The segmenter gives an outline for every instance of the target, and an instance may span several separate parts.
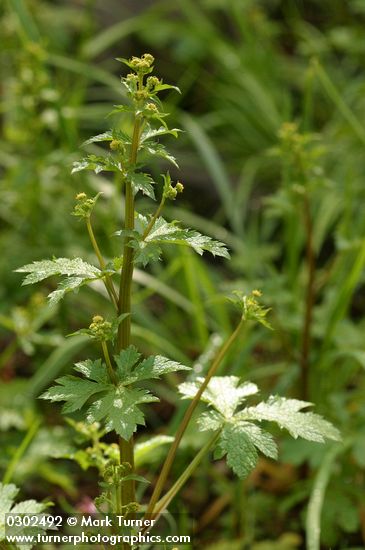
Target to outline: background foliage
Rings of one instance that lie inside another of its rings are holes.
[[[134,290],[135,316],[133,339],[145,353],[162,353],[202,371],[233,323],[222,296],[234,288],[261,288],[271,309],[272,332],[247,329],[222,371],[260,383],[264,392],[308,399],[341,430],[345,442],[340,446],[291,441],[280,431],[280,463],[261,457],[257,470],[244,482],[235,482],[222,464],[206,462],[184,492],[183,506],[198,517],[196,536],[202,546],[213,550],[318,548],[310,538],[319,524],[323,548],[362,548],[365,543],[365,420],[364,271],[365,255],[364,182],[365,164],[364,89],[365,9],[362,0],[289,1],[267,0],[186,0],[146,2],[8,0],[1,9],[2,47],[0,182],[1,189],[0,386],[1,468],[7,481],[15,481],[24,498],[50,498],[63,510],[87,508],[98,491],[92,471],[86,471],[67,459],[86,436],[63,422],[53,407],[36,399],[57,375],[70,373],[73,361],[80,359],[87,340],[82,336],[69,340],[63,336],[85,324],[96,309],[107,315],[101,285],[49,308],[45,299],[53,283],[45,283],[41,292],[21,285],[15,268],[43,257],[92,255],[76,219],[69,216],[78,190],[102,191],[109,201],[100,200],[96,229],[107,256],[116,254],[120,243],[115,238],[115,250],[105,250],[115,229],[119,202],[118,181],[91,174],[69,175],[73,161],[80,159],[79,146],[88,136],[107,129],[110,105],[121,103],[118,57],[151,51],[158,61],[158,73],[181,88],[182,96],[168,95],[171,125],[185,128],[182,138],[169,144],[181,166],[171,174],[185,183],[184,198],[167,209],[169,220],[177,218],[228,244],[233,260],[210,263],[181,249],[169,252],[164,265],[154,264],[147,274],[136,269]],[[147,432],[172,434],[186,405],[176,406],[173,391],[157,382],[154,387],[163,403],[152,407]],[[196,453],[199,443],[193,429],[176,464],[177,471]],[[152,472],[162,449],[141,459],[142,470]],[[88,146],[91,153],[98,154],[98,143]]]

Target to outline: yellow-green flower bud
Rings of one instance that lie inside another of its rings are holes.
[[[184,185],[180,182],[178,181],[176,184],[175,188],[177,192],[178,193],[182,193],[184,189]]]
[[[156,77],[155,76],[151,76],[147,78],[147,89],[152,91],[152,90],[156,89],[154,88],[160,84],[160,80]]]
[[[93,337],[98,340],[103,341],[109,340],[111,336],[112,328],[112,324],[104,319],[101,315],[95,315],[92,320],[92,322],[89,327],[90,332]]]
[[[149,53],[145,53],[142,57],[143,60],[147,62],[150,67],[152,65],[154,61],[154,57],[150,54]]]
[[[111,150],[118,150],[121,144],[121,142],[117,140],[113,139],[110,143],[109,146]]]
[[[144,90],[139,90],[134,93],[134,97],[137,101],[144,100],[148,99],[149,96],[148,91],[143,89]]]
[[[99,195],[93,198],[90,198],[83,192],[77,194],[75,198],[77,202],[76,203],[73,211],[73,215],[82,218],[89,218],[90,216],[96,201]]]
[[[126,77],[126,80],[130,82],[138,82],[138,77],[137,75],[133,73],[129,73]]]
[[[123,511],[125,515],[129,515],[127,514],[138,512],[140,508],[140,505],[136,502],[131,502],[125,506]]]
[[[148,109],[150,111],[154,112],[158,112],[158,110],[157,106],[153,103],[149,103],[146,105],[146,109]]]

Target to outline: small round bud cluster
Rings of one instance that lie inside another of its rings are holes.
[[[146,109],[152,112],[153,112],[157,113],[158,111],[158,110],[157,106],[153,103],[149,103],[146,105]]]
[[[182,193],[184,189],[184,187],[182,183],[178,181],[174,187],[171,183],[165,192],[166,199],[167,198],[173,200],[175,199],[178,193]]]
[[[130,73],[126,76],[126,80],[129,82],[137,83],[138,81],[138,76],[134,73]]]
[[[130,502],[124,507],[123,508],[123,513],[126,515],[137,512],[139,511],[140,507],[139,503],[135,502]]]
[[[260,297],[262,296],[262,292],[259,290],[255,289],[252,291],[252,295],[256,297]]]
[[[122,143],[118,140],[113,139],[110,143],[109,146],[111,150],[115,151],[122,148]]]
[[[129,62],[131,67],[138,73],[138,72],[144,74],[142,73],[150,72],[150,69],[154,61],[154,57],[150,54],[145,54],[141,56],[143,57],[132,57],[132,58]]]
[[[101,315],[95,315],[92,320],[92,322],[89,327],[90,333],[92,337],[98,340],[103,341],[111,339],[112,328],[112,324],[104,319]]]
[[[95,198],[90,198],[83,192],[76,194],[75,200],[77,201],[73,211],[73,215],[83,218],[89,218],[95,204]]]
[[[149,98],[149,94],[147,90],[143,89],[142,90],[138,90],[133,94],[134,98],[138,101],[145,100]]]
[[[153,91],[161,82],[156,76],[152,76],[148,77],[146,82],[147,88],[149,91]]]

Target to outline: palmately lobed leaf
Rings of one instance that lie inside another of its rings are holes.
[[[326,439],[331,439],[337,441],[341,439],[339,431],[329,422],[317,414],[310,412],[301,412],[301,409],[312,405],[311,403],[294,399],[288,399],[271,395],[268,401],[259,403],[257,406],[244,409],[238,416],[241,420],[264,420],[276,422],[281,428],[285,428],[294,438],[301,437],[308,440],[324,443]]]
[[[124,387],[112,387],[105,396],[95,401],[88,411],[87,420],[91,423],[103,420],[106,422],[106,427],[107,431],[113,430],[125,440],[129,440],[133,434],[137,429],[137,425],[145,425],[144,415],[137,405],[147,403],[158,401],[158,398],[149,393],[147,390],[137,389],[131,389]]]
[[[235,376],[218,376],[211,379],[201,398],[202,401],[207,403],[213,407],[227,419],[231,418],[239,405],[250,395],[255,395],[258,391],[258,387],[254,384],[250,382],[245,382],[241,384],[239,378]],[[194,398],[205,379],[200,377],[193,382],[185,382],[179,386],[180,393],[186,398]]]

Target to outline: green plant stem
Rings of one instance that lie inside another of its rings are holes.
[[[151,231],[157,219],[161,213],[162,210],[166,200],[166,197],[163,195],[160,203],[155,213],[152,217],[144,232],[141,239],[145,240]]]
[[[133,250],[129,245],[129,239],[126,238],[123,251],[123,260],[120,281],[120,286],[118,304],[118,314],[130,313],[120,324],[118,330],[118,350],[126,349],[130,344],[131,326],[131,289],[134,263],[133,265],[134,255]],[[125,194],[125,219],[124,228],[127,230],[134,230],[134,198],[132,186],[130,181],[126,181]],[[131,466],[132,474],[134,470],[134,442],[132,436],[128,442],[119,436],[120,462],[128,462]],[[140,135],[141,123],[141,118],[137,115],[135,118],[130,159],[130,165],[135,166],[137,159]],[[122,500],[122,507],[135,501],[135,480],[129,480],[123,483],[121,490]]]
[[[158,501],[152,515],[158,515],[162,513],[182,488],[186,482],[195,471],[198,466],[204,457],[209,451],[213,446],[217,440],[220,434],[221,430],[215,432],[213,437],[206,443],[194,458],[178,479],[166,494]]]
[[[111,361],[107,344],[105,341],[101,341],[101,344],[108,371],[108,374],[112,383],[116,386],[118,382],[115,372],[112,365]]]
[[[94,234],[90,218],[86,218],[86,223],[89,236],[94,250],[99,262],[100,268],[104,271],[106,267],[105,262],[102,255]],[[112,281],[109,275],[105,275],[103,279],[106,289],[110,298],[117,310],[118,308],[118,297],[116,292]]]
[[[245,319],[242,319],[234,331],[224,344],[217,355],[206,376],[202,385],[187,409],[178,429],[155,486],[154,490],[147,508],[146,514],[152,514],[160,496],[174,461],[179,445],[189,423],[202,395],[211,379],[215,374],[222,361],[238,336]]]
[[[15,452],[5,472],[2,482],[5,484],[9,483],[11,480],[17,465],[27,449],[38,430],[40,426],[41,421],[38,419],[33,422],[25,436],[20,445]]]

